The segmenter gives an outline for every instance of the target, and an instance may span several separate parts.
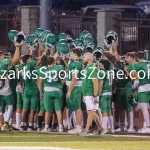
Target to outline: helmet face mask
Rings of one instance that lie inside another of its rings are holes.
[[[102,57],[102,53],[101,52],[97,50],[97,52],[96,50],[93,54],[96,61],[100,60]]]
[[[117,43],[118,43],[118,37],[116,32],[111,30],[112,31],[110,31],[105,35],[104,40],[104,45],[105,49],[109,49],[109,48]]]
[[[38,41],[37,37],[33,34],[32,34],[28,36],[26,41],[29,48],[30,49],[35,50],[36,49],[38,45]]]
[[[26,36],[22,30],[21,32],[19,32],[17,36],[15,38],[15,42],[17,42],[21,44],[23,44],[25,42],[26,38]]]
[[[102,57],[104,52],[103,48],[102,48],[99,46],[97,46],[94,50],[93,54],[96,61],[99,61]]]
[[[91,47],[86,47],[85,50],[85,52],[89,52],[92,53],[93,52],[93,48]]]
[[[8,36],[9,40],[13,41],[14,42],[18,42],[19,44],[23,44],[25,41],[26,40],[26,36],[24,32],[22,31],[19,32],[15,30],[11,30],[8,32]]]
[[[43,42],[43,43],[45,46],[46,47],[47,46],[50,51],[50,54],[51,56],[55,54],[54,53],[55,46],[57,42],[57,37],[53,34],[51,33],[47,35]]]

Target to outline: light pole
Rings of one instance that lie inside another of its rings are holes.
[[[52,4],[52,0],[40,0],[40,27],[45,30],[51,30],[51,14]]]

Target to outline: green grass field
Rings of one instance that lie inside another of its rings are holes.
[[[80,149],[103,149],[116,150],[121,149],[125,150],[128,149],[132,150],[137,149],[139,150],[144,149],[150,149],[150,138],[146,137],[131,137],[119,136],[115,137],[110,135],[101,136],[97,136],[83,137],[75,135],[65,135],[51,134],[37,133],[13,132],[0,132],[0,147],[3,146],[28,146],[47,147],[59,147],[63,148]]]

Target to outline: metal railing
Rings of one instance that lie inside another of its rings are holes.
[[[117,34],[118,32],[119,40],[119,46],[120,54],[123,55],[127,53],[127,52],[136,51],[142,51],[144,50],[146,46],[150,44],[150,15],[142,14],[134,14],[122,13],[122,14],[115,16],[115,27]]]

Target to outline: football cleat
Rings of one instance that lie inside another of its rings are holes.
[[[102,129],[98,131],[98,133],[99,135],[103,135],[107,133],[108,131],[104,129]]]
[[[5,122],[3,125],[3,129],[5,130],[9,130],[9,126],[8,123]]]
[[[43,128],[37,128],[37,132],[43,131],[42,130]]]
[[[87,136],[92,134],[91,132],[90,134],[88,133],[90,132],[85,129],[84,129],[79,133],[78,134],[78,135],[83,136]]]
[[[41,130],[41,132],[49,132],[49,129],[47,128],[43,128],[45,129]]]
[[[133,127],[129,127],[129,129],[127,129],[127,132],[135,132],[135,129]]]
[[[68,133],[73,134],[77,134],[82,132],[82,130],[80,129],[75,128],[70,130],[69,129]]]
[[[150,128],[144,128],[146,127],[142,128],[142,129],[137,132],[139,133],[149,133],[150,132]]]
[[[32,127],[28,127],[27,131],[29,132],[33,132],[34,131]]]

